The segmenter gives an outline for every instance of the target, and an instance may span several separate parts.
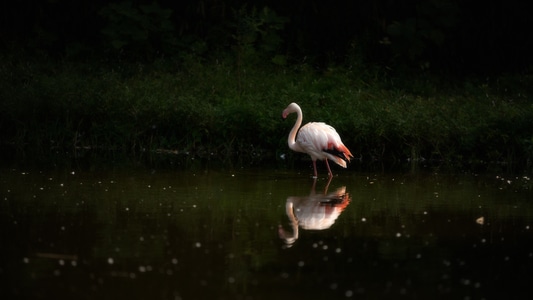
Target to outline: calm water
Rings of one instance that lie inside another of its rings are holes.
[[[522,175],[441,174],[433,172],[387,173],[343,172],[332,179],[320,178],[315,182],[307,175],[294,170],[187,171],[134,169],[90,170],[65,169],[49,171],[30,169],[1,169],[0,174],[1,299],[334,299],[513,299],[528,290],[533,280],[533,201],[530,178]]]

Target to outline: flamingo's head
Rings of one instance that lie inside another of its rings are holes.
[[[297,112],[299,108],[298,104],[294,103],[289,104],[283,111],[282,114],[282,118],[285,119],[286,119],[289,114],[295,112]]]

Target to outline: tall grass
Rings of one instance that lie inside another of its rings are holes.
[[[101,63],[33,62],[4,59],[0,66],[1,146],[15,148],[17,152],[39,157],[58,150],[73,154],[89,149],[111,150],[129,155],[179,154],[231,161],[247,162],[270,161],[287,152],[286,137],[292,125],[292,120],[281,122],[280,111],[291,102],[299,102],[304,112],[304,121],[324,121],[335,126],[354,155],[367,161],[380,160],[431,160],[451,162],[487,161],[531,164],[533,160],[533,100],[531,96],[531,75],[507,75],[490,82],[472,80],[458,81],[421,75],[401,82],[389,76],[341,67],[318,73],[305,64],[294,67],[238,67],[228,62],[205,62],[191,61],[185,65],[168,60],[148,65],[137,64],[107,65]]]

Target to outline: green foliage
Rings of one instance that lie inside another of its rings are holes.
[[[439,81],[423,76],[400,85],[390,83],[397,79],[388,77],[381,79],[371,74],[356,74],[350,69],[332,68],[318,75],[309,66],[301,65],[296,68],[272,68],[272,64],[250,66],[243,73],[231,62],[222,61],[207,63],[195,60],[179,71],[169,67],[173,61],[163,61],[154,65],[126,64],[113,66],[64,62],[56,64],[3,60],[0,70],[0,120],[2,146],[14,147],[21,153],[36,153],[36,158],[54,151],[73,153],[88,150],[111,150],[126,154],[151,156],[160,153],[171,153],[215,160],[245,163],[276,160],[280,153],[291,153],[285,142],[294,118],[281,122],[280,113],[290,102],[299,102],[304,112],[304,121],[324,121],[334,126],[355,156],[367,161],[381,160],[406,161],[434,160],[453,163],[478,162],[520,162],[525,165],[533,162],[533,107],[527,79],[517,82],[506,76],[490,82],[469,81],[463,86],[442,85]],[[513,86],[512,90],[502,86]]]
[[[234,18],[235,22],[232,27],[234,32],[233,37],[235,44],[235,53],[237,54],[239,62],[243,61],[249,63],[260,62],[266,59],[277,65],[285,65],[286,61],[285,57],[279,54],[281,44],[283,43],[280,33],[289,19],[280,16],[266,6],[260,10],[254,7],[250,9],[244,6],[234,12]]]
[[[112,49],[119,51],[128,51],[134,53],[140,53],[144,52],[153,55],[159,51],[163,51],[169,53],[176,49],[177,42],[174,36],[174,26],[170,19],[172,14],[172,10],[160,7],[156,2],[146,5],[135,5],[128,1],[117,3],[110,3],[100,10],[100,15],[106,20],[106,24],[102,31]]]
[[[443,70],[460,75],[464,72],[484,73],[523,70],[531,67],[532,44],[528,38],[531,17],[526,2],[492,1],[479,5],[471,1],[449,0],[375,1],[344,1],[335,3],[324,1],[262,1],[253,3],[249,1],[199,1],[193,0],[171,1],[143,1],[121,0],[102,1],[80,0],[74,2],[66,0],[35,1],[29,6],[25,1],[12,1],[3,11],[3,25],[0,29],[2,40],[0,52],[24,53],[30,57],[37,55],[59,59],[99,59],[109,61],[117,58],[132,61],[152,62],[160,58],[187,59],[224,60],[231,56],[241,66],[267,61],[275,65],[297,67],[302,61],[324,70],[336,64],[376,65],[387,66],[392,70],[417,71],[421,68]]]
[[[459,11],[456,4],[449,0],[433,0],[419,2],[414,11],[414,15],[405,17],[399,20],[396,20],[387,27],[387,32],[390,37],[390,45],[395,55],[414,61],[424,68],[429,68],[429,51],[436,49],[442,48],[443,44],[449,39],[455,29],[459,15]]]

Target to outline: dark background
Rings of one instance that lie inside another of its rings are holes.
[[[372,64],[404,70],[416,70],[422,68],[458,74],[485,74],[529,71],[532,61],[531,12],[526,1],[506,0],[497,1],[423,0],[367,0],[355,1],[279,0],[247,1],[235,0],[129,1],[114,2],[98,0],[61,0],[27,1],[4,1],[0,10],[0,29],[1,51],[10,55],[56,59],[83,59],[116,58],[147,61],[163,57],[180,57],[191,53],[207,59],[230,53],[236,55],[235,46],[243,41],[243,31],[250,28],[263,38],[264,52],[285,56],[287,65],[305,62],[322,69],[335,64],[353,64],[354,59],[365,64]],[[265,7],[275,13],[273,20],[259,14],[252,20],[259,21],[251,25],[245,21]],[[283,24],[274,29],[269,24]],[[264,35],[268,30],[273,36]]]

